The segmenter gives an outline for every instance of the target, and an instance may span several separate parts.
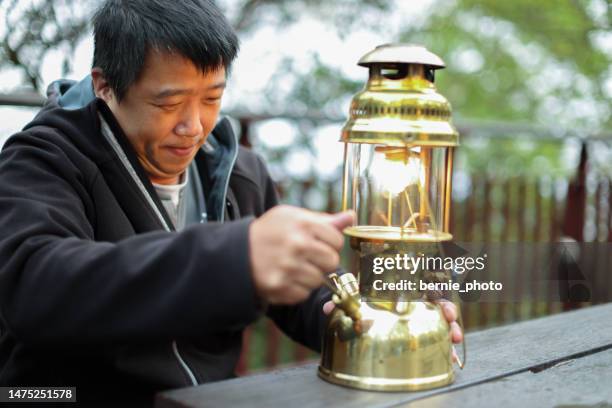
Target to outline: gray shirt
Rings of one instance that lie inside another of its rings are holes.
[[[196,223],[203,223],[207,221],[207,216],[205,199],[195,160],[190,165],[188,169],[181,177],[178,184],[172,185],[163,185],[152,183],[161,201],[174,225],[176,230],[180,231],[188,225]]]

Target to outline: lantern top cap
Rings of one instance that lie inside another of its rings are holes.
[[[420,64],[428,66],[434,69],[440,69],[445,67],[444,61],[439,57],[425,48],[424,46],[416,44],[386,44],[378,46],[373,50],[362,57],[358,63],[358,65],[366,67],[376,64],[392,63],[399,64]]]

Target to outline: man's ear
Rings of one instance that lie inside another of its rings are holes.
[[[115,98],[114,92],[105,77],[101,68],[94,67],[91,72],[94,94],[103,100],[109,105]]]

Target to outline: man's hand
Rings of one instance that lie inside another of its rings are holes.
[[[345,241],[341,231],[346,227],[352,225],[354,220],[354,212],[346,212],[333,215],[312,212],[301,208],[286,206],[277,206],[265,213],[251,224],[249,232],[250,258],[256,292],[264,301],[273,304],[294,304],[306,299],[312,290],[319,287],[323,284],[324,275],[337,269],[340,261],[339,252]]]

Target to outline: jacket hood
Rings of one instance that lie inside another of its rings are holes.
[[[92,79],[90,75],[89,75],[79,82],[73,80],[63,79],[57,80],[51,83],[47,90],[47,95],[48,101],[64,109],[71,110],[82,108],[95,99],[93,88]]]

